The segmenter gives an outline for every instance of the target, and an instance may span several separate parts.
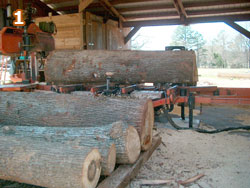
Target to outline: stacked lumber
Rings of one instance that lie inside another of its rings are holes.
[[[192,85],[198,81],[198,76],[195,53],[194,51],[116,51],[94,50],[63,50],[59,51],[53,51],[48,58],[45,67],[45,76],[46,82],[56,84],[74,84],[89,83],[100,84],[106,82],[106,72],[112,72],[113,74],[111,81],[120,84],[133,84],[149,82],[154,83],[180,83]]]
[[[148,99],[117,98],[105,97],[98,97],[90,96],[85,92],[79,92],[75,94],[40,93],[34,92],[27,93],[23,92],[2,92],[0,96],[0,123],[6,125],[14,125],[31,126],[38,125],[42,127],[50,126],[51,127],[93,127],[99,125],[106,125],[118,121],[123,121],[130,125],[135,127],[139,134],[142,150],[146,150],[152,145],[152,132],[154,121],[154,112],[152,100]]]

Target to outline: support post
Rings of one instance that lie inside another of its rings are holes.
[[[193,110],[195,106],[195,98],[192,92],[191,94],[190,92],[188,100],[189,110],[189,128],[193,128]]]
[[[226,21],[225,23],[231,27],[236,30],[243,35],[249,39],[250,39],[250,32],[244,28],[232,21]]]
[[[124,39],[124,43],[127,44],[128,41],[139,31],[141,27],[137,26],[138,27],[134,27],[128,34]]]

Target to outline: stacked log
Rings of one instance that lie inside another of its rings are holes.
[[[78,146],[80,147],[73,147],[61,144],[42,141],[26,138],[21,138],[11,135],[0,135],[0,179],[20,182],[44,187],[63,188],[94,188],[98,183],[101,171],[100,161],[101,157],[99,151],[96,149],[92,149],[88,147]]]
[[[113,74],[111,81],[115,83],[124,84],[132,84],[149,82],[156,83],[184,83],[194,85],[198,80],[195,52],[193,51],[116,51],[94,50],[62,50],[60,51],[53,51],[48,58],[45,67],[45,76],[46,82],[54,84],[68,84],[89,83],[100,84],[106,82],[106,72],[112,72]]]
[[[109,125],[96,127],[79,128],[73,127],[48,127],[26,126],[0,126],[0,135],[13,135],[16,137],[30,138],[38,140],[47,142],[47,141],[60,143],[61,144],[69,145],[73,147],[83,146],[91,148],[97,148],[100,152],[102,158],[101,162],[102,170],[102,175],[110,175],[114,169],[116,162],[120,164],[132,164],[136,161],[139,156],[141,148],[139,136],[135,128],[127,125],[120,121]]]
[[[103,125],[110,124],[117,121],[123,121],[136,128],[140,136],[141,145],[143,150],[147,150],[152,144],[152,132],[154,121],[154,110],[152,101],[149,99],[113,98],[109,97],[97,97],[85,95],[80,95],[49,93],[41,93],[9,92],[3,92],[0,96],[0,123],[6,125],[43,126],[66,127],[92,127],[98,125]]]

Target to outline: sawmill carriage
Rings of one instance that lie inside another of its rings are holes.
[[[100,175],[107,177],[98,187],[124,187],[146,161],[161,142],[161,138],[153,136],[154,116],[160,113],[165,113],[170,123],[177,129],[182,129],[171,118],[168,113],[172,111],[177,104],[181,106],[181,119],[185,119],[185,108],[189,107],[189,127],[184,129],[193,129],[199,132],[210,133],[203,130],[193,128],[193,109],[200,104],[250,104],[250,89],[207,87],[197,87],[198,75],[195,52],[180,46],[169,46],[163,51],[134,51],[128,50],[129,44],[126,44],[139,29],[135,26],[132,30],[124,28],[122,33],[121,21],[125,22],[124,18],[116,11],[109,1],[103,0],[102,4],[118,19],[108,19],[83,10],[88,6],[85,1],[81,1],[79,8],[79,13],[36,18],[33,23],[31,13],[35,12],[31,5],[26,9],[28,16],[26,21],[29,25],[19,28],[11,26],[3,27],[0,33],[0,50],[2,55],[11,56],[16,68],[11,79],[13,83],[0,85],[0,149],[1,153],[0,174],[0,179],[16,181],[46,187],[58,187],[62,188],[75,187],[91,188],[97,185]],[[1,61],[1,78],[7,73],[7,61]],[[32,5],[41,6],[42,1],[33,1]],[[41,82],[43,74],[46,82]],[[49,12],[57,13],[49,8]],[[215,130],[219,132],[225,130]]]

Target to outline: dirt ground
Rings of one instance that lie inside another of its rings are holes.
[[[250,188],[250,131],[234,131],[215,134],[204,134],[189,130],[181,131],[174,130],[169,124],[164,116],[156,117],[155,128],[155,134],[159,134],[162,138],[162,143],[149,160],[140,170],[140,172],[135,179],[131,182],[127,188],[144,188],[148,187],[157,188],[171,188],[184,187],[178,184],[178,181],[185,180],[199,174],[204,174],[205,176],[193,183],[187,185],[187,187],[196,188]],[[231,126],[233,127],[250,125],[250,107],[218,106],[203,106],[203,114],[199,114],[198,108],[194,111],[195,119],[200,119],[202,128],[223,128]],[[203,86],[208,85],[216,85],[222,87],[250,87],[250,79],[243,79],[218,77],[218,72],[228,72],[227,70],[213,70],[209,71],[205,70],[199,70],[200,80],[198,84]],[[35,186],[6,182],[0,180],[0,188],[35,188]],[[145,180],[170,180],[169,184],[158,186],[139,186]],[[180,113],[180,109],[175,108],[173,116]],[[246,72],[249,70],[238,70],[239,73]],[[231,75],[237,70],[229,71]]]
[[[211,135],[199,133],[188,130],[178,131],[170,129],[167,124],[156,122],[157,131],[162,138],[162,143],[158,149],[154,153],[149,161],[144,166],[136,178],[130,184],[129,188],[139,188],[141,183],[144,180],[172,180],[171,183],[160,186],[150,186],[153,187],[182,187],[176,182],[185,180],[199,174],[204,174],[204,177],[192,184],[188,185],[188,187],[196,188],[250,188],[250,132],[244,131],[225,132]]]

